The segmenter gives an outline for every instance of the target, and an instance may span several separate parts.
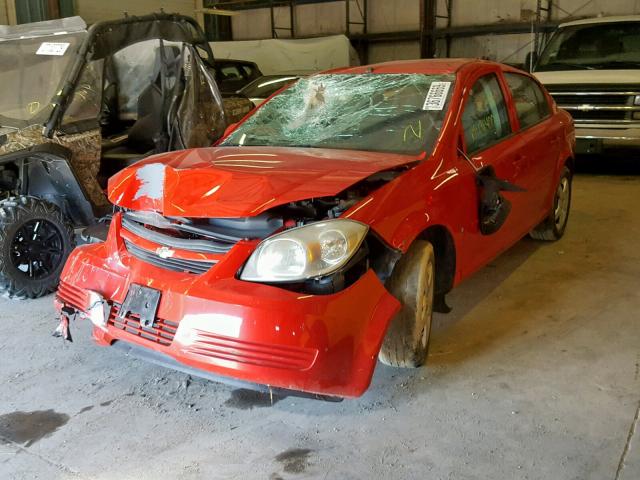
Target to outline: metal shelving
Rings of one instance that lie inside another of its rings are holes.
[[[362,61],[366,63],[368,44],[376,42],[419,41],[423,58],[436,56],[436,46],[440,40],[444,40],[444,56],[450,56],[452,39],[471,36],[534,33],[533,50],[539,53],[543,45],[547,34],[557,27],[558,22],[552,20],[553,0],[537,0],[535,16],[531,22],[496,23],[482,25],[452,26],[453,10],[456,6],[455,0],[420,0],[420,26],[418,30],[377,33],[370,32],[368,28],[368,0],[220,0],[219,6],[226,9],[237,10],[264,8],[270,8],[271,28],[273,38],[277,38],[280,31],[288,31],[291,38],[302,38],[295,33],[295,11],[296,5],[342,1],[345,1],[345,32],[359,52]],[[275,25],[274,8],[288,5],[290,13],[290,24],[285,27]],[[443,12],[438,7],[444,5]]]

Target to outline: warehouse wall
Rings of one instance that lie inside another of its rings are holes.
[[[452,26],[462,26],[522,22],[535,20],[536,0],[453,0]],[[530,34],[513,35],[490,35],[453,39],[451,55],[463,57],[483,57],[501,61],[522,62],[529,50],[527,46],[533,38]],[[369,0],[368,32],[372,33],[419,30],[420,0]],[[346,31],[346,9],[344,0],[336,2],[298,6],[295,10],[296,35],[301,37],[342,33]],[[602,15],[640,14],[640,0],[593,0],[589,3],[585,0],[555,0],[552,19],[559,20],[574,12],[574,17],[584,17]],[[239,40],[248,39],[271,38],[269,9],[244,10],[232,18],[233,38]],[[420,54],[419,42],[415,41],[372,43],[369,48],[369,61],[374,62],[395,59],[417,58]],[[275,25],[288,27],[290,20],[288,8],[275,8]],[[359,20],[354,0],[352,0],[351,16],[353,21]],[[444,0],[439,0],[439,13],[445,13]],[[279,37],[287,37],[290,32],[279,30]],[[439,53],[444,54],[444,43],[439,43]],[[352,32],[357,32],[357,26],[352,26]],[[439,19],[440,26],[445,20]]]
[[[0,25],[6,25],[8,24],[6,0],[0,0]]]
[[[75,10],[76,14],[82,16],[87,23],[93,23],[99,20],[107,20],[122,17],[124,12],[134,15],[140,15],[158,11],[162,8],[169,13],[179,12],[186,15],[195,16],[195,0],[74,0]],[[7,2],[16,0],[0,0],[0,24],[7,24]]]
[[[89,24],[101,20],[113,19],[122,17],[124,12],[134,15],[141,15],[159,11],[161,7],[168,13],[181,13],[186,15],[195,16],[195,0],[75,0],[76,14],[81,16]]]

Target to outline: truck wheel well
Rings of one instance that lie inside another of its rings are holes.
[[[455,276],[456,266],[456,256],[455,245],[451,234],[446,227],[439,225],[434,225],[423,231],[419,237],[430,242],[434,248],[436,277],[435,282],[435,294],[446,294],[452,289]]]

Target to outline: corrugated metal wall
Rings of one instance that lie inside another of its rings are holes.
[[[194,0],[75,0],[76,10],[76,14],[81,16],[89,24],[101,20],[113,19],[122,17],[125,11],[132,15],[141,15],[159,11],[161,7],[168,13],[180,13],[191,16],[195,16],[195,4]]]
[[[531,21],[535,16],[536,0],[454,0],[452,26],[479,25],[498,23],[510,23]],[[513,35],[488,35],[455,39],[452,43],[452,56],[465,57],[484,57],[512,62],[523,61],[528,49],[523,47],[532,40],[530,34]],[[414,31],[419,29],[420,0],[369,0],[368,32],[373,33],[403,31]],[[297,6],[295,15],[296,35],[309,36],[346,32],[345,1],[338,2]],[[568,12],[580,16],[640,14],[640,0],[557,0],[552,14],[556,20],[566,17]],[[234,39],[254,39],[271,37],[269,9],[244,10],[232,19]],[[421,53],[417,40],[391,43],[372,43],[369,49],[369,62],[395,59],[418,58]],[[276,26],[289,26],[289,8],[276,8],[275,13]],[[445,12],[444,0],[439,0],[439,13]],[[281,29],[279,33],[282,38],[289,34]],[[355,6],[352,6],[352,19],[354,19]]]
[[[76,15],[80,15],[88,23],[93,23],[99,20],[105,20],[123,17],[122,16],[124,12],[134,15],[141,15],[158,11],[162,8],[169,13],[182,13],[186,15],[195,16],[195,0],[69,0],[74,2]],[[16,0],[0,0],[0,24],[8,24],[7,11],[7,2]]]

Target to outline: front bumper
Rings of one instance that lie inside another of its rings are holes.
[[[180,364],[212,374],[284,389],[331,396],[354,397],[361,395],[369,386],[379,351],[388,323],[400,307],[399,301],[389,294],[372,270],[343,291],[329,295],[306,295],[267,285],[241,281],[235,278],[235,274],[255,247],[255,242],[240,242],[206,273],[199,275],[169,271],[142,261],[129,254],[120,235],[120,216],[115,215],[106,242],[78,247],[71,255],[61,275],[61,285],[56,300],[58,308],[65,306],[87,313],[90,291],[97,292],[109,303],[110,312],[106,326],[94,326],[93,335],[98,344],[109,345],[121,341],[168,356]],[[132,283],[160,290],[162,296],[153,328],[142,328],[135,317],[118,318],[117,313]]]
[[[576,153],[600,153],[605,150],[612,149],[640,148],[640,125],[629,127],[615,127],[606,125],[588,126],[576,124],[575,128],[576,134]]]

